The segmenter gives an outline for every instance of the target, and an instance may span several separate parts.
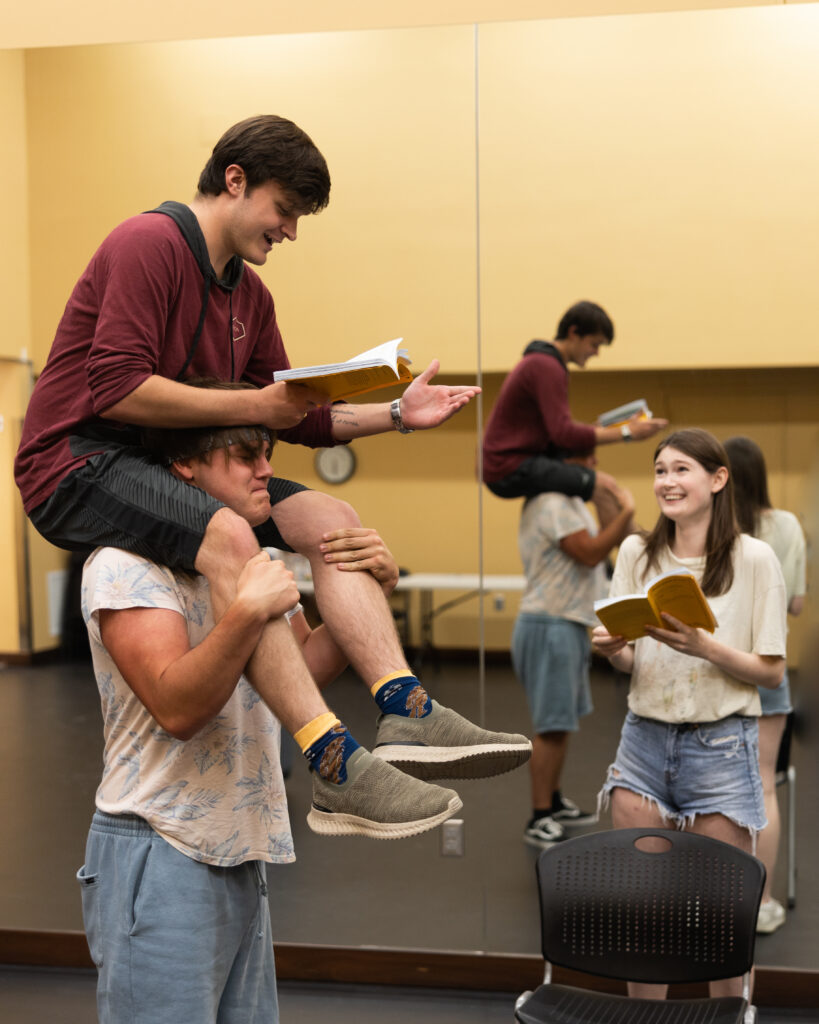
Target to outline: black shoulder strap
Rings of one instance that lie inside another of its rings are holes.
[[[165,201],[158,207],[144,213],[158,213],[166,215],[174,221],[195,258],[204,280],[203,295],[199,319],[186,361],[175,380],[182,381],[194,356],[203,330],[212,282],[216,283],[225,290],[231,292],[239,285],[244,268],[244,263],[238,256],[234,256],[227,264],[225,278],[218,279],[211,263],[203,233],[195,215],[188,205],[175,201]]]

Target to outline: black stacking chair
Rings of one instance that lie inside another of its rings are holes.
[[[626,829],[592,833],[562,842],[541,853],[536,866],[540,894],[542,951],[547,964],[544,984],[518,998],[514,1013],[519,1024],[588,1024],[592,1022],[644,1024],[750,1024],[757,1019],[749,998],[750,971],[753,961],[756,922],[765,876],[764,865],[756,858],[728,844],[688,832],[654,829]],[[657,1000],[639,1000],[551,983],[551,964],[607,978],[650,983],[703,982],[745,975],[743,997]]]

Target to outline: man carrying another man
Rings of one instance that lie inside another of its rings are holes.
[[[273,115],[244,120],[223,134],[200,177],[198,193],[190,206],[173,202],[124,222],[104,240],[72,292],[29,406],[15,468],[27,515],[45,538],[65,548],[117,547],[174,570],[193,570],[205,576],[217,624],[234,604],[243,573],[262,545],[296,550],[309,557],[321,616],[349,662],[387,708],[377,740],[404,769],[422,777],[441,777],[457,768],[461,777],[480,777],[513,767],[530,756],[525,738],[487,733],[428,699],[418,703],[418,683],[407,666],[384,594],[370,573],[342,573],[320,550],[326,532],[361,526],[350,506],[287,480],[265,481],[271,514],[254,529],[229,506],[158,467],[140,445],[140,427],[185,428],[262,425],[290,442],[322,447],[389,430],[427,429],[442,423],[471,399],[476,387],[432,386],[436,360],[392,403],[323,405],[324,396],[293,384],[270,383],[274,371],[289,366],[269,292],[248,264],[263,265],[275,243],[295,239],[299,217],[323,209],[330,197],[327,164],[308,136],[293,123]],[[329,745],[339,752],[337,788],[347,782],[346,763],[355,748],[336,724],[298,655],[290,669],[271,678],[268,666],[280,664],[279,620],[273,617],[262,626],[244,671],[260,696],[319,766]],[[334,790],[345,811],[364,822],[383,822],[384,808],[368,786],[353,785],[350,793]],[[250,382],[256,391],[188,388],[182,382],[193,375]],[[328,791],[315,791],[316,801],[326,803]],[[400,822],[409,812],[392,808]]]

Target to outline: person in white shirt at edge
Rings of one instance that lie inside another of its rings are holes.
[[[734,486],[737,517],[741,532],[760,538],[770,545],[779,560],[785,581],[788,613],[796,617],[802,612],[806,590],[806,542],[799,520],[789,511],[773,508],[769,496],[766,466],[763,452],[751,438],[734,436],[725,442]],[[774,878],[780,835],[780,819],[776,788],[776,765],[788,714],[793,710],[787,669],[783,680],[775,690],[760,688],[762,712],[759,722],[759,743],[760,767],[768,824],[759,837],[757,854],[766,866],[766,880],[756,931],[765,934],[773,933],[785,922],[786,913],[781,903],[773,898],[771,889]]]
[[[759,685],[773,689],[781,683],[785,667],[786,595],[781,569],[770,546],[738,531],[727,455],[721,444],[704,429],[675,431],[660,443],[654,455],[654,492],[661,513],[651,534],[629,536],[620,548],[611,585],[611,597],[638,592],[648,579],[660,572],[686,568],[698,578],[719,625],[713,634],[691,627],[664,613],[665,627],[647,627],[648,635],[630,644],[598,625],[593,632],[593,645],[618,669],[631,675],[627,713],[617,753],[599,797],[604,805],[610,797],[613,827],[683,827],[751,851],[765,820],[758,751]],[[629,993],[640,998],[665,998],[667,986],[629,983]],[[711,982],[711,996],[736,995],[741,992],[741,978]]]
[[[596,814],[582,810],[561,792],[561,777],[571,734],[579,729],[579,718],[593,711],[589,679],[590,642],[588,629],[596,624],[594,601],[606,595],[607,584],[604,564],[611,550],[633,531],[634,500],[630,492],[613,482],[613,490],[601,489],[594,500],[600,527],[581,497],[554,492],[543,493],[527,499],[522,509],[518,536],[519,550],[527,582],[513,632],[512,657],[514,669],[525,690],[535,732],[530,763],[532,814],[524,830],[524,841],[534,846],[547,846],[566,838],[566,828],[595,822]],[[592,450],[566,458],[566,465],[579,465],[593,472],[598,462]]]

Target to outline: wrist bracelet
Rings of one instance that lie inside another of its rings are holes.
[[[408,434],[414,432],[414,428],[410,428],[405,426],[401,416],[400,403],[400,398],[395,398],[390,405],[390,412],[393,424],[396,430],[403,434]]]

